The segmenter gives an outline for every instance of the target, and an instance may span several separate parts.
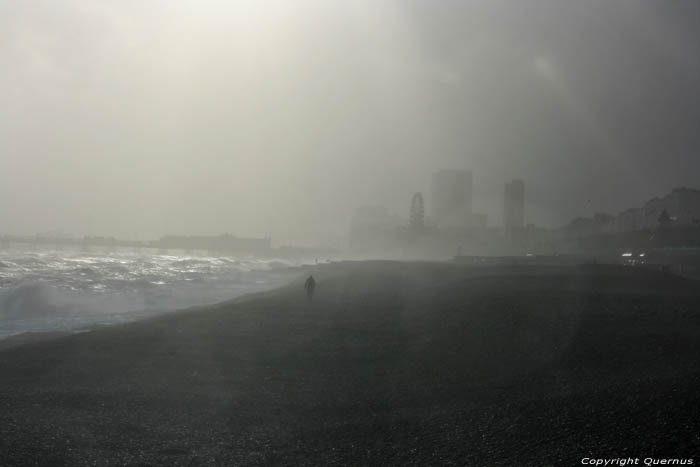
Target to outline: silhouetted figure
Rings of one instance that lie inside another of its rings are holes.
[[[304,287],[306,291],[307,298],[309,301],[312,300],[316,284],[315,280],[311,274],[306,280],[305,283]]]

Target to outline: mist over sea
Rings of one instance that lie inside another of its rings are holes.
[[[294,263],[282,260],[261,260],[195,256],[183,254],[138,253],[131,250],[105,252],[99,251],[40,251],[0,250],[0,339],[25,332],[37,332],[78,330],[97,325],[122,323],[161,313],[198,305],[213,304],[245,294],[275,288],[289,281],[295,274]]]

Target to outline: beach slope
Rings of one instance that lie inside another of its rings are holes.
[[[653,271],[613,266],[535,267],[476,267],[428,263],[362,262],[325,265],[312,270],[318,284],[313,302],[307,302],[301,283],[226,304],[175,313],[154,319],[0,349],[0,465],[159,465],[472,465],[513,466],[579,465],[584,457],[654,457],[693,458],[700,446],[700,359],[700,289],[697,282]]]

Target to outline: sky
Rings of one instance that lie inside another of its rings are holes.
[[[602,211],[613,214],[681,186],[700,187],[700,58],[700,4],[691,0],[674,1],[448,0],[295,0],[224,1],[220,0],[0,0],[0,233],[21,234],[56,232],[77,235],[106,235],[145,240],[165,234],[236,234],[242,236],[271,236],[274,244],[342,245],[355,208],[374,203],[407,218],[412,194],[421,191],[429,201],[431,172],[441,169],[471,169],[474,177],[474,211],[487,213],[490,226],[502,224],[503,184],[516,177],[525,180],[527,222],[555,228],[575,217]]]

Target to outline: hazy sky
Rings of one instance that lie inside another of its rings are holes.
[[[490,225],[501,224],[503,184],[514,177],[526,180],[526,222],[557,226],[577,215],[618,211],[681,185],[700,186],[700,3],[693,1],[467,1],[297,0],[293,1],[135,0],[0,0],[0,233],[66,232],[148,239],[165,233],[271,235],[274,243],[341,242],[353,210],[361,204],[380,204],[406,216],[412,192],[421,191],[429,198],[430,172],[442,168],[468,168],[474,171],[476,211],[488,212]]]

